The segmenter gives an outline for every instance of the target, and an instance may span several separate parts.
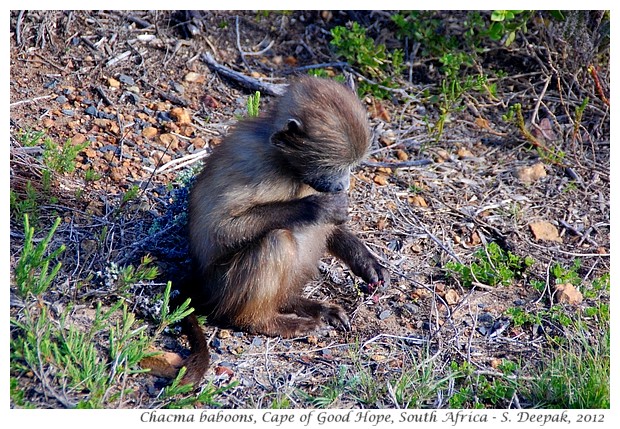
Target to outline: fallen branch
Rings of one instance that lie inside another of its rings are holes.
[[[34,97],[34,98],[18,101],[10,104],[10,107],[13,107],[18,105],[27,103],[34,102],[45,99],[53,98],[56,95],[48,95],[46,96]]]
[[[432,163],[432,161],[428,159],[421,159],[419,160],[406,161],[398,162],[389,162],[367,161],[363,161],[362,164],[363,166],[374,167],[400,168],[414,167],[428,165]]]
[[[282,96],[288,85],[286,84],[273,84],[261,81],[261,80],[244,75],[218,63],[210,54],[205,53],[200,57],[209,67],[209,68],[223,76],[236,82],[242,86],[252,91],[259,91],[263,94],[275,96]]]
[[[608,98],[606,96],[604,92],[596,69],[595,66],[591,65],[588,68],[588,73],[592,76],[598,94],[600,98],[603,102],[605,104],[610,107],[610,102]]]

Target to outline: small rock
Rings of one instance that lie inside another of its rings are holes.
[[[50,128],[54,126],[55,122],[50,118],[45,118],[44,120],[43,118],[42,125],[46,128]]]
[[[388,318],[392,315],[392,311],[390,310],[383,310],[379,315],[379,319],[382,320],[384,320]]]
[[[97,116],[98,111],[97,110],[93,105],[89,106],[85,109],[85,113],[92,116]]]
[[[458,303],[460,298],[458,294],[455,290],[451,289],[445,293],[444,299],[445,299],[447,304],[452,305],[454,305]]]
[[[57,85],[60,82],[56,79],[54,79],[44,84],[43,87],[46,89],[54,89]]]
[[[252,341],[252,346],[259,347],[263,345],[263,340],[259,337],[254,337]]]
[[[149,126],[143,129],[141,133],[142,136],[147,138],[151,138],[157,135],[159,133],[158,132],[157,128]]]
[[[157,119],[161,121],[170,122],[173,120],[169,113],[164,111],[161,111],[157,112]]]
[[[229,338],[231,335],[230,331],[225,329],[221,329],[218,333],[217,336],[218,338],[223,339]]]
[[[169,133],[166,133],[159,135],[158,139],[161,144],[165,145],[166,148],[170,150],[174,150],[178,149],[178,138],[173,134]]]
[[[62,96],[58,96],[55,101],[59,103],[59,104],[63,104],[67,102],[68,100],[65,96],[61,95]]]
[[[174,107],[170,112],[170,114],[175,121],[180,125],[189,124],[191,123],[191,116],[187,110],[183,108],[179,107]]]
[[[538,163],[532,166],[523,167],[516,170],[515,173],[516,177],[524,184],[530,184],[546,176],[546,171],[543,163]]]
[[[545,221],[537,221],[531,223],[528,225],[534,236],[535,240],[552,241],[562,243],[562,240],[557,229],[554,225],[549,222]]]
[[[62,109],[62,113],[68,116],[74,116],[75,113],[74,110],[70,109]]]
[[[135,85],[135,83],[134,79],[130,76],[124,74],[120,74],[118,77],[119,81],[127,85]]]
[[[198,83],[202,83],[205,81],[205,77],[202,75],[198,73],[194,72],[189,72],[184,76],[184,80],[187,82]]]
[[[583,300],[583,296],[581,292],[576,289],[571,283],[567,283],[565,284],[559,284],[555,286],[555,294],[556,298],[559,303],[566,303],[572,305],[576,305],[580,304]]]
[[[458,159],[471,158],[475,156],[467,149],[463,147],[460,147],[457,152],[457,156],[460,158]]]
[[[180,94],[183,94],[185,90],[184,86],[181,84],[177,82],[173,82],[172,84],[174,91],[175,91]]]
[[[171,378],[175,378],[179,370],[183,365],[183,359],[177,353],[169,352],[162,352],[162,353],[142,359],[139,364],[143,368],[150,369],[150,374],[158,377]]]
[[[109,78],[107,79],[108,85],[112,88],[119,88],[120,86],[120,82],[117,80],[113,78]]]

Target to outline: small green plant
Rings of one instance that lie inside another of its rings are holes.
[[[28,215],[32,224],[37,224],[39,213],[39,200],[41,197],[39,193],[35,188],[30,180],[27,180],[25,188],[25,195],[21,196],[13,189],[10,190],[10,208],[13,215],[18,218],[22,218],[26,215]]]
[[[447,262],[445,266],[448,275],[459,280],[464,287],[471,287],[475,282],[493,286],[500,285],[508,285],[512,283],[515,278],[520,278],[528,267],[534,264],[534,260],[530,257],[522,258],[508,251],[504,251],[497,243],[493,242],[484,247],[479,249],[473,255],[475,260],[469,266],[457,262],[451,261]]]
[[[131,185],[128,190],[124,193],[123,194],[121,200],[121,206],[129,202],[130,201],[134,200],[138,197],[140,190],[139,186],[135,185]]]
[[[494,10],[491,15],[490,20],[492,22],[485,34],[492,40],[499,41],[503,39],[503,44],[508,47],[515,39],[517,30],[521,30],[525,33],[527,29],[526,24],[531,17],[533,13],[522,10]]]
[[[84,171],[84,180],[87,182],[93,182],[99,180],[102,176],[91,167]]]
[[[459,364],[453,361],[450,365],[451,375],[454,379],[454,384],[459,388],[448,400],[449,408],[483,408],[489,404],[496,407],[509,402],[514,395],[519,386],[517,380],[513,378],[501,375],[493,376],[489,376],[477,373],[472,365],[467,362]],[[509,374],[517,369],[517,364],[513,362],[508,363],[503,363],[506,370],[501,371]]]
[[[322,408],[326,408],[333,404],[344,392],[356,380],[347,377],[348,367],[344,365],[340,365],[338,368],[338,372],[330,382],[322,387],[320,391],[316,396],[304,395],[313,407]]]
[[[162,393],[159,398],[161,408],[173,409],[194,408],[207,406],[208,407],[220,407],[221,405],[216,398],[227,391],[237,386],[238,382],[236,381],[224,386],[217,388],[210,382],[201,388],[197,395],[194,391],[195,387],[191,384],[182,384],[180,383],[187,369],[184,366],[172,383],[164,388]]]
[[[579,331],[576,336],[569,338],[566,344],[554,349],[549,359],[545,360],[544,366],[539,367],[526,390],[528,399],[538,407],[549,408],[605,409],[610,407],[610,337],[609,324],[605,323],[601,332],[594,332],[592,336],[584,331]]]
[[[341,56],[354,67],[358,68],[363,75],[378,82],[382,86],[389,87],[393,85],[389,74],[397,75],[402,72],[404,65],[404,55],[402,50],[396,48],[393,52],[388,51],[384,44],[378,44],[366,34],[366,29],[360,26],[357,22],[353,22],[350,27],[342,26],[336,26],[331,31],[332,39],[331,43],[337,55]],[[359,88],[362,93],[370,93],[383,99],[388,94],[377,85],[362,81]]]
[[[439,117],[432,131],[436,141],[439,141],[443,133],[445,123],[448,121],[451,114],[464,108],[463,101],[464,95],[473,90],[480,92],[485,91],[494,96],[493,92],[495,87],[487,85],[487,79],[484,75],[473,76],[469,75],[463,78],[459,77],[458,72],[460,67],[459,61],[463,59],[450,54],[446,54],[442,59],[446,67],[447,78],[442,79],[439,95],[436,99],[436,103],[439,111]]]
[[[141,258],[140,264],[137,268],[132,265],[128,265],[120,269],[119,282],[119,290],[123,291],[135,284],[140,282],[152,280],[156,278],[158,274],[158,268],[156,265],[152,265],[153,261],[152,257],[150,255],[146,255]]]
[[[73,173],[76,167],[75,160],[78,154],[89,145],[88,140],[80,144],[73,144],[69,138],[63,145],[56,144],[53,140],[47,137],[43,140],[43,146],[44,150],[43,155],[43,159],[46,166],[53,171],[60,174],[69,173]]]
[[[34,246],[34,233],[26,214],[24,247],[15,269],[15,291],[22,298],[23,306],[10,320],[11,326],[10,352],[11,398],[14,405],[20,407],[31,407],[20,381],[24,373],[30,373],[36,379],[47,397],[54,398],[63,406],[69,408],[99,408],[120,406],[127,395],[132,394],[133,389],[124,387],[128,379],[137,373],[146,372],[138,365],[141,360],[155,353],[149,350],[154,338],[147,333],[147,325],[138,321],[122,298],[105,310],[101,302],[97,303],[90,327],[86,328],[73,324],[73,314],[77,311],[71,304],[50,311],[43,295],[54,281],[60,268],[60,262],[50,270],[50,264],[64,248],[64,245],[52,252],[47,251],[60,220],[56,221],[44,239]],[[204,387],[199,394],[190,393],[192,386],[179,386],[182,372],[175,382],[165,390],[159,399],[164,407],[183,407],[204,404],[218,407],[216,397],[236,383],[217,389],[210,384]],[[156,336],[166,327],[189,314],[189,300],[173,311],[169,310],[171,286],[169,282],[162,296],[163,305]],[[154,272],[149,266],[151,259],[143,259],[141,268],[133,271],[129,277],[135,280],[151,277]],[[101,348],[100,343],[106,343],[107,347]]]
[[[256,91],[254,95],[250,95],[247,100],[247,113],[249,117],[259,117],[260,92]]]
[[[542,320],[541,316],[527,311],[521,307],[513,307],[506,309],[505,314],[510,317],[514,326],[519,327],[529,324],[533,325],[536,324],[540,324]]]
[[[39,296],[48,289],[61,267],[61,262],[57,262],[50,270],[50,266],[65,249],[64,245],[59,246],[56,250],[48,253],[48,247],[55,232],[60,223],[61,219],[57,218],[51,228],[46,237],[35,245],[34,238],[34,227],[30,226],[28,215],[24,214],[24,246],[21,252],[21,255],[15,267],[15,281],[18,294],[23,298],[30,296]]]
[[[163,332],[165,328],[180,321],[193,312],[193,309],[189,307],[190,303],[190,299],[188,299],[182,304],[176,308],[171,313],[170,308],[170,297],[172,284],[169,280],[161,298],[162,304],[161,308],[159,325],[156,331],[155,336],[162,332]]]
[[[517,126],[522,135],[536,150],[540,158],[544,161],[551,164],[561,165],[565,157],[565,153],[560,150],[555,151],[542,144],[529,130],[525,124],[525,121],[522,112],[522,107],[520,103],[516,103],[510,107],[506,114],[502,115],[502,119],[506,122]]]
[[[576,286],[580,285],[582,281],[578,273],[581,266],[581,259],[575,259],[570,267],[565,268],[558,263],[553,264],[551,268],[551,273],[555,279],[556,284],[564,284],[568,283],[572,284]]]

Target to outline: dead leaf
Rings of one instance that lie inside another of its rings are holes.
[[[223,366],[217,366],[216,368],[215,366],[215,371],[216,375],[227,375],[229,379],[233,377],[234,373],[235,372],[231,369],[227,367]]]
[[[215,109],[219,107],[219,103],[215,98],[210,95],[207,94],[202,97],[202,103],[207,107],[213,109]]]
[[[489,121],[487,119],[479,117],[477,117],[474,122],[479,127],[483,129],[490,129]]]
[[[546,172],[545,167],[543,163],[538,163],[531,166],[523,167],[516,170],[515,173],[516,177],[524,184],[530,184],[536,181],[541,178],[546,177]]]
[[[407,161],[409,158],[408,154],[403,150],[402,149],[398,149],[397,151],[396,149],[396,157],[401,161]]]
[[[532,133],[536,139],[540,140],[544,140],[552,142],[558,139],[553,129],[551,122],[548,118],[543,118],[537,126],[532,127]]]
[[[292,56],[289,56],[284,59],[284,63],[289,66],[292,67],[296,67],[298,63],[298,59]]]
[[[450,160],[450,156],[448,152],[442,149],[439,149],[436,154],[437,154],[436,162],[444,162]]]
[[[390,115],[379,100],[373,99],[372,103],[370,107],[370,116],[374,119],[378,118],[386,122],[390,122],[391,120]]]
[[[79,133],[76,133],[71,140],[71,143],[74,145],[78,145],[83,143],[86,139],[86,138],[83,134]]]
[[[457,152],[457,156],[461,159],[466,158],[470,158],[474,157],[473,153],[466,148],[464,147],[460,147]]]
[[[555,286],[555,295],[558,303],[566,303],[571,305],[575,305],[579,304],[583,301],[583,297],[582,293],[575,288],[572,284],[568,283],[564,284],[559,284]]]
[[[480,244],[481,244],[481,239],[479,235],[475,230],[471,235],[470,241],[469,244],[471,246],[476,246]]]
[[[119,88],[120,86],[120,82],[117,80],[113,78],[108,78],[108,85],[112,88]]]
[[[382,186],[388,185],[389,183],[388,178],[389,177],[383,174],[376,174],[373,179],[374,182]]]
[[[413,195],[408,198],[409,203],[416,206],[421,207],[428,207],[427,203],[423,197],[419,195]]]
[[[201,149],[205,147],[206,143],[205,139],[201,137],[197,137],[191,140],[191,144],[193,144],[195,149]]]
[[[538,221],[528,224],[536,240],[553,241],[561,243],[562,240],[557,229],[554,225],[549,222],[545,221]]]
[[[147,357],[141,360],[139,364],[143,368],[150,369],[150,374],[158,377],[171,378],[175,378],[177,375],[179,370],[183,365],[183,359],[177,353],[169,352],[162,352],[156,355]]]

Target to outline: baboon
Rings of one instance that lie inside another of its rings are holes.
[[[339,305],[312,300],[301,296],[304,285],[318,274],[318,261],[326,251],[339,258],[358,276],[369,284],[389,283],[388,272],[357,237],[346,228],[350,169],[362,160],[370,146],[369,126],[365,109],[352,90],[334,81],[307,77],[297,79],[264,115],[239,122],[235,128],[213,151],[207,159],[190,193],[189,214],[189,244],[193,265],[192,279],[181,295],[191,297],[193,307],[214,321],[229,324],[249,332],[290,338],[307,334],[327,324],[346,330],[350,329],[349,317]],[[187,363],[186,381],[200,381],[208,361],[206,341],[195,316],[189,316],[185,324],[193,351]]]

